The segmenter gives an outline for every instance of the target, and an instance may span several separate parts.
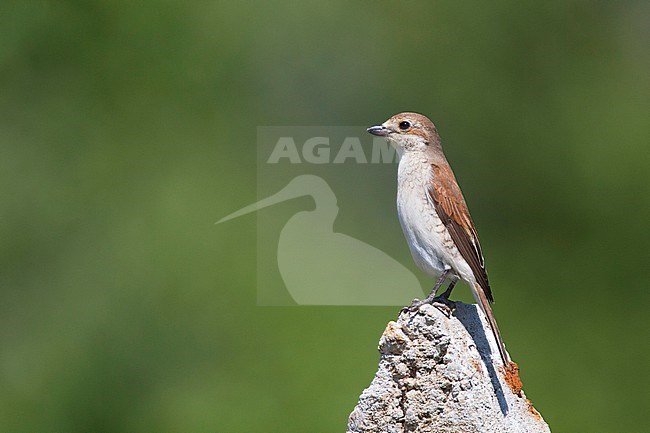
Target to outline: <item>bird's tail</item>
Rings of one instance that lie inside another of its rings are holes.
[[[505,346],[502,339],[494,316],[489,302],[483,289],[476,283],[474,283],[472,292],[482,311],[487,318],[490,327],[496,341],[499,352],[505,368],[509,370],[510,368],[510,360],[505,348]]]

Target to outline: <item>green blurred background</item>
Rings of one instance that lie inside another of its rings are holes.
[[[2,1],[0,11],[0,431],[7,432],[344,432],[347,416],[376,371],[378,337],[399,308],[321,307],[256,307],[255,215],[215,227],[214,221],[256,200],[255,138],[257,125],[372,125],[404,109],[422,112],[434,119],[478,225],[497,302],[495,310],[512,356],[520,363],[525,390],[555,432],[648,431],[647,410],[650,399],[650,264],[650,178],[650,49],[650,7],[648,2],[547,1],[543,2],[248,2]],[[395,167],[386,166],[385,182],[376,189],[392,205],[395,192]],[[416,272],[399,231],[394,242],[395,256]],[[393,207],[383,207],[383,217],[398,229]]]

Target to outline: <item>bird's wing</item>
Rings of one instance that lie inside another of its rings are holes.
[[[483,290],[488,300],[493,303],[493,298],[489,284],[478,236],[461,191],[457,183],[454,175],[448,164],[432,164],[433,176],[432,181],[428,189],[429,196],[439,217],[449,232],[457,248],[470,267],[478,283]]]

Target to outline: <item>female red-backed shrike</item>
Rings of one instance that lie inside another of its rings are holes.
[[[459,278],[468,284],[479,306],[485,315],[496,341],[504,367],[510,369],[510,361],[490,306],[493,299],[478,236],[460,188],[442,149],[439,135],[435,126],[428,118],[420,114],[406,112],[395,115],[382,124],[368,128],[370,134],[387,137],[396,148],[399,156],[397,207],[400,222],[414,260],[423,271],[438,279],[430,295],[424,300],[411,305],[410,309],[433,301],[439,288],[447,278],[451,281],[443,296],[446,300]]]

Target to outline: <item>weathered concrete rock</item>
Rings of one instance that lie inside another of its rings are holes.
[[[513,372],[508,372],[503,366],[494,340],[484,316],[476,306],[457,302],[455,309],[449,317],[441,309],[425,304],[416,312],[402,312],[396,322],[390,321],[379,342],[380,360],[378,371],[370,386],[363,392],[356,407],[349,417],[347,433],[385,432],[398,433],[408,432],[519,433],[551,432],[548,426],[523,393],[516,364],[512,364]]]

